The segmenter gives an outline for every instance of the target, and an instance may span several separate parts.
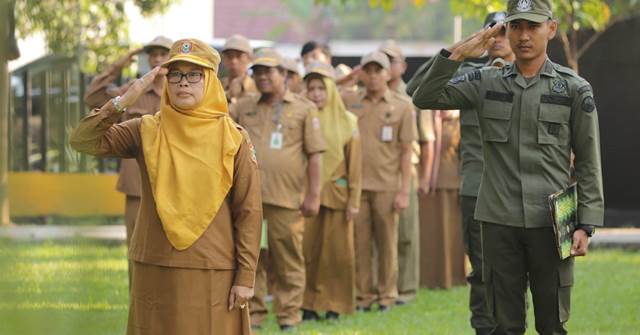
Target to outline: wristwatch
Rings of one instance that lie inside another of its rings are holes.
[[[588,225],[580,224],[575,228],[581,230],[582,230],[586,233],[588,237],[592,237],[595,232],[595,226],[591,225]]]
[[[116,96],[111,100],[114,107],[116,111],[121,113],[126,111],[126,108],[123,107],[120,102],[121,98],[121,96]]]

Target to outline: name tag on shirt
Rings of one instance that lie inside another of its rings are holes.
[[[270,148],[276,150],[281,150],[283,146],[283,134],[280,132],[273,132],[271,135]]]
[[[386,125],[388,126],[383,126],[381,134],[381,140],[384,142],[391,142],[393,139],[393,128],[394,127]]]

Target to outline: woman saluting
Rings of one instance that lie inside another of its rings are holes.
[[[235,124],[228,115],[226,97],[216,74],[220,59],[219,54],[201,41],[186,38],[173,44],[168,61],[135,82],[123,96],[114,98],[82,120],[71,136],[71,144],[76,150],[94,155],[137,159],[140,166],[142,181],[142,198],[128,256],[133,265],[128,328],[127,334],[251,334],[246,305],[252,294],[260,240],[261,208],[261,192],[258,169],[248,135]],[[167,75],[159,113],[116,124],[122,112],[136,100],[158,75]]]

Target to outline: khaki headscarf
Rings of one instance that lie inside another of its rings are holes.
[[[219,60],[217,53],[199,40],[183,40],[175,43],[171,51],[171,58],[163,67],[178,60],[187,61],[204,67],[204,97],[200,104],[191,110],[183,110],[173,105],[169,98],[166,82],[161,102],[160,112],[153,116],[146,115],[142,118],[141,131],[143,152],[157,211],[169,242],[178,250],[189,248],[205,231],[214,218],[232,186],[234,166],[234,158],[241,144],[242,136],[229,116],[227,103],[223,88],[215,73]]]
[[[332,79],[323,76],[322,79],[325,85],[327,93],[327,103],[319,112],[319,118],[323,134],[327,145],[327,149],[322,155],[322,164],[321,179],[322,185],[329,180],[339,165],[345,160],[344,151],[344,147],[350,140],[358,130],[357,117],[353,114],[346,110],[345,106],[339,94],[336,84]]]

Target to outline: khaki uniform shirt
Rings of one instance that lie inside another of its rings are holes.
[[[248,94],[258,94],[257,88],[256,88],[254,80],[250,76],[246,75],[245,76],[242,82],[242,88],[240,96],[232,98],[231,99],[229,89],[230,81],[230,77],[224,77],[220,79],[222,85],[225,91],[225,94],[229,102],[233,103]]]
[[[114,86],[111,82],[106,81],[105,73],[95,77],[87,89],[85,96],[85,103],[91,108],[100,108],[111,99],[117,96],[122,95],[127,91],[132,82],[119,87]],[[139,168],[135,159],[121,159],[120,168],[116,188],[119,191],[129,196],[141,197],[141,185]],[[140,117],[147,114],[154,114],[159,111],[162,92],[151,87],[122,115],[121,121],[124,121]]]
[[[266,204],[292,209],[298,209],[302,203],[307,183],[307,159],[309,155],[323,152],[326,146],[320,127],[320,121],[317,116],[317,110],[314,104],[302,97],[287,91],[284,96],[280,113],[275,107],[260,102],[260,96],[252,95],[244,97],[232,106],[232,114],[239,124],[247,130],[255,146],[262,178],[262,200]],[[281,142],[280,146],[273,144],[274,136],[281,136]]]
[[[344,147],[344,152],[345,160],[341,163],[328,181],[323,185],[320,198],[321,205],[336,210],[343,210],[349,208],[359,208],[362,186],[362,150],[359,132],[356,130],[352,138]]]
[[[513,64],[501,68],[483,68],[452,79],[460,64],[447,58],[444,50],[436,58],[430,70],[425,74],[413,96],[414,103],[419,107],[436,109],[475,108],[478,112],[483,142],[483,151],[485,166],[481,183],[475,216],[477,220],[525,228],[547,227],[551,225],[548,202],[548,196],[566,187],[571,181],[571,152],[575,152],[575,174],[578,184],[578,219],[580,224],[602,226],[604,210],[598,118],[592,90],[588,82],[569,69],[556,64],[547,59],[538,75],[527,82]]]
[[[348,110],[357,116],[362,143],[363,155],[363,190],[374,191],[395,191],[399,190],[401,179],[400,161],[402,152],[400,143],[410,143],[416,140],[415,109],[407,98],[397,93],[387,90],[380,101],[375,102],[368,98],[365,91],[350,95],[345,95],[343,99]],[[383,139],[384,131],[387,131],[388,138]]]
[[[121,116],[109,103],[99,110],[95,110],[80,122],[79,126],[73,133],[70,141],[73,148],[79,151],[96,156],[130,158],[136,159],[139,164],[142,177],[141,200],[140,209],[129,247],[129,259],[138,262],[170,267],[227,270],[236,270],[235,285],[253,287],[261,234],[262,209],[259,171],[253,153],[253,147],[246,132],[241,130],[244,140],[235,156],[233,185],[217,214],[203,234],[191,247],[182,251],[173,248],[166,236],[157,212],[142,149],[139,118],[116,124]]]

